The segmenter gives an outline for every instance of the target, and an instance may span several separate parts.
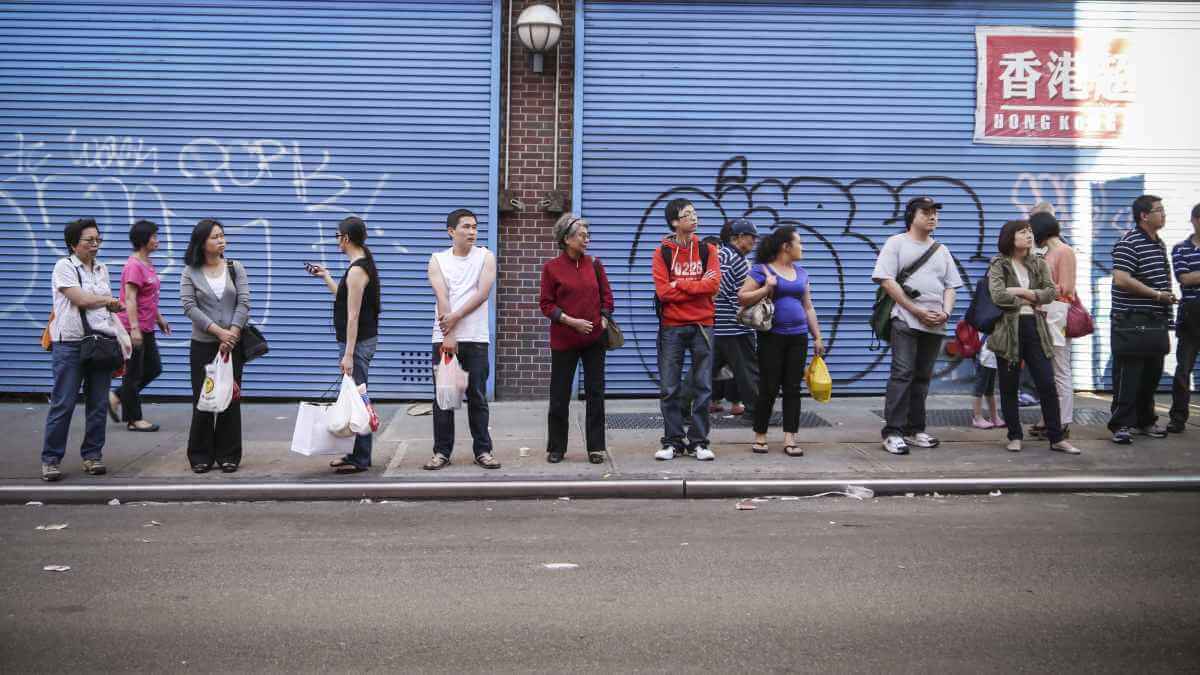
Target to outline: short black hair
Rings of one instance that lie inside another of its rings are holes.
[[[732,221],[727,220],[722,227],[719,234],[719,239],[721,243],[726,244],[730,243],[733,235],[732,230]]]
[[[470,217],[475,219],[478,224],[478,218],[470,209],[460,208],[449,213],[446,220],[446,229],[451,230],[456,229],[461,219],[465,217]]]
[[[133,250],[137,251],[145,247],[157,231],[159,227],[153,221],[142,219],[134,223],[131,227],[129,233],[129,237]]]
[[[82,232],[86,229],[91,228],[95,228],[99,233],[99,228],[94,218],[80,218],[68,223],[64,229],[64,241],[69,250],[73,251],[78,244],[82,236]]]
[[[206,242],[215,227],[220,227],[224,229],[222,224],[215,219],[207,218],[199,221],[193,230],[184,257],[185,264],[192,267],[199,267],[205,263],[205,248]]]
[[[790,244],[793,238],[797,233],[797,229],[792,226],[782,226],[777,228],[769,234],[760,238],[755,252],[756,262],[760,264],[768,264],[774,261],[784,246]]]
[[[1194,219],[1200,218],[1200,203],[1196,203],[1198,204],[1194,205],[1191,211],[1191,218]]]
[[[998,238],[998,242],[997,246],[1000,253],[1005,256],[1011,257],[1015,250],[1015,236],[1019,231],[1031,228],[1030,222],[1026,220],[1012,220],[1005,223],[1002,227]]]
[[[1154,204],[1163,201],[1160,197],[1148,194],[1143,194],[1134,200],[1132,206],[1132,213],[1134,225],[1139,227],[1141,220],[1141,216],[1150,213],[1154,206]]]
[[[1045,212],[1038,212],[1030,216],[1029,222],[1033,232],[1035,242],[1039,247],[1047,240],[1052,237],[1058,237],[1061,233],[1061,226],[1058,220],[1052,214]]]
[[[680,212],[688,206],[693,206],[692,202],[684,198],[675,198],[666,205],[664,212],[667,224],[670,229],[674,230],[674,221],[678,220]]]

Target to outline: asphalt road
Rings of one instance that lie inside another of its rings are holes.
[[[1196,672],[1200,658],[1200,494],[886,498],[860,502],[842,498],[759,502],[756,510],[736,510],[734,501],[565,501],[180,504],[0,507],[0,672],[622,672],[936,671],[941,672]],[[54,563],[72,567],[68,572],[42,571]],[[65,522],[63,531],[34,529]]]

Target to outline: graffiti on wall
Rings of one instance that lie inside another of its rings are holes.
[[[178,288],[168,279],[176,273],[193,224],[206,215],[204,209],[245,209],[245,217],[226,221],[233,252],[250,248],[237,239],[261,245],[264,257],[246,262],[252,274],[263,281],[256,283],[255,320],[265,325],[270,321],[275,257],[297,249],[294,224],[290,223],[287,242],[273,241],[273,216],[312,223],[299,245],[313,251],[313,259],[324,263],[333,249],[336,222],[347,215],[357,215],[367,220],[392,176],[381,172],[359,193],[351,179],[332,170],[333,156],[328,149],[312,150],[300,142],[266,138],[235,142],[201,136],[182,144],[177,152],[166,152],[142,138],[123,136],[90,137],[73,130],[64,135],[37,137],[18,132],[0,141],[0,217],[15,227],[25,245],[18,245],[24,268],[29,270],[21,284],[0,301],[0,316],[40,328],[49,299],[44,287],[53,262],[67,253],[61,234],[64,223],[82,216],[95,217],[107,242],[100,259],[119,266],[128,253],[123,243],[128,226],[142,217],[157,222],[162,249],[158,256],[164,289]],[[399,253],[407,252],[401,244],[384,241],[384,245]],[[254,202],[271,201],[270,218]],[[387,237],[383,227],[373,227],[372,236]],[[178,304],[164,301],[165,312]]]

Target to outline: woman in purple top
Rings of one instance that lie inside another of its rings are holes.
[[[157,225],[150,220],[138,220],[130,229],[129,238],[134,251],[123,267],[121,278],[120,299],[128,310],[117,316],[129,333],[133,347],[121,385],[116,392],[109,392],[109,413],[114,422],[125,420],[128,431],[155,432],[160,427],[143,419],[140,392],[162,372],[162,363],[155,336],[155,326],[170,336],[170,327],[159,310],[160,281],[150,256],[158,249]]]
[[[742,307],[749,307],[770,295],[776,309],[771,331],[758,333],[758,359],[760,379],[753,420],[755,439],[752,450],[757,453],[768,452],[767,429],[778,392],[782,389],[783,411],[784,453],[793,457],[803,456],[803,450],[796,444],[795,435],[799,428],[801,385],[804,375],[810,333],[813,339],[815,355],[824,355],[824,349],[817,317],[812,304],[808,274],[798,263],[804,253],[799,235],[792,226],[782,226],[760,241],[756,253],[756,264],[752,266],[738,296]]]

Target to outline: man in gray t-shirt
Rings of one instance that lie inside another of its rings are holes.
[[[909,445],[926,448],[936,447],[940,441],[925,431],[925,403],[934,366],[956,298],[956,290],[962,283],[952,256],[944,246],[938,250],[900,286],[895,280],[901,271],[919,259],[935,242],[932,236],[942,205],[930,197],[917,197],[907,203],[905,212],[906,232],[890,237],[879,254],[871,277],[896,301],[892,316],[891,336],[892,362],[885,403],[884,449],[893,454],[907,454]]]

